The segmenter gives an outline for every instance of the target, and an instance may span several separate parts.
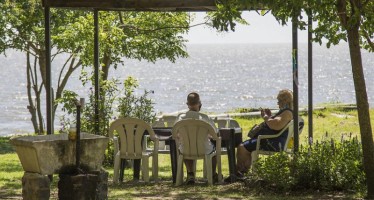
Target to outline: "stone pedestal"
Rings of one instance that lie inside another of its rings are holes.
[[[49,200],[50,196],[50,180],[47,175],[43,175],[36,173],[25,172],[23,177],[22,178],[22,195],[23,199],[32,200]]]
[[[58,196],[60,200],[103,200],[108,199],[107,195],[108,191],[108,172],[103,170],[99,171],[94,171],[84,174],[73,175],[71,174],[59,174],[58,191]]]
[[[108,198],[108,179],[109,173],[106,171],[102,170],[94,172],[96,173],[98,177],[98,181],[96,197],[97,200],[107,200]]]

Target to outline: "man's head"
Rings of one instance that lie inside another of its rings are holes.
[[[285,89],[281,89],[277,97],[278,101],[278,105],[280,109],[288,108],[293,109],[293,92],[291,90]]]
[[[189,110],[194,111],[200,111],[201,105],[202,105],[200,99],[199,95],[195,92],[191,92],[187,97],[187,103]]]

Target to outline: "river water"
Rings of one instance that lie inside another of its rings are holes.
[[[291,44],[190,44],[186,46],[190,57],[177,59],[175,63],[165,60],[161,60],[154,63],[135,60],[125,60],[124,65],[118,66],[117,70],[112,70],[110,76],[123,80],[128,76],[133,76],[138,79],[140,86],[137,93],[141,94],[144,89],[155,91],[150,97],[154,100],[156,113],[167,113],[185,109],[186,95],[193,90],[200,93],[203,106],[202,111],[207,112],[220,113],[231,111],[236,108],[251,107],[266,107],[275,108],[277,104],[275,98],[279,90],[285,88],[292,89],[292,73]],[[355,103],[355,96],[348,48],[346,43],[329,49],[314,44],[313,67],[313,94],[314,106],[323,103]],[[0,97],[2,101],[0,105],[2,112],[0,116],[0,136],[27,133],[33,130],[27,106],[25,54],[15,51],[7,51],[7,56],[0,56],[2,75],[0,82]],[[307,60],[307,44],[299,44],[299,101],[301,107],[307,106],[308,93]],[[374,106],[374,53],[362,52],[365,77],[370,106]],[[75,91],[82,97],[88,97],[89,86],[83,87],[78,78],[80,72],[75,72],[66,88]],[[57,59],[53,65],[53,85],[57,82],[57,70],[55,66],[60,66],[64,59]],[[58,129],[59,123],[57,119],[54,126]],[[63,115],[62,111],[58,112],[58,116]]]

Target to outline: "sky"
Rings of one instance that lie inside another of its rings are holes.
[[[271,13],[267,13],[265,16],[261,16],[254,11],[244,11],[242,16],[250,25],[243,25],[237,24],[235,32],[219,33],[217,31],[206,26],[202,26],[192,27],[186,37],[189,41],[188,43],[192,44],[201,43],[292,43],[292,30],[291,23],[287,26],[283,26],[278,23],[272,15]],[[299,43],[307,43],[307,31],[303,31],[299,30],[298,35],[299,39]],[[201,13],[196,13],[196,18],[193,24],[200,23],[204,21],[203,19],[206,14],[203,12],[199,12]]]

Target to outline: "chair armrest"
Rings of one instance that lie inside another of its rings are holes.
[[[283,129],[282,132],[281,130],[278,134],[272,135],[260,135],[257,137],[256,150],[256,151],[260,149],[260,143],[262,139],[267,139],[276,138],[280,136],[284,131]]]
[[[259,135],[257,139],[258,139],[258,141],[262,139],[276,138],[280,136],[283,132],[281,132],[275,135]]]

